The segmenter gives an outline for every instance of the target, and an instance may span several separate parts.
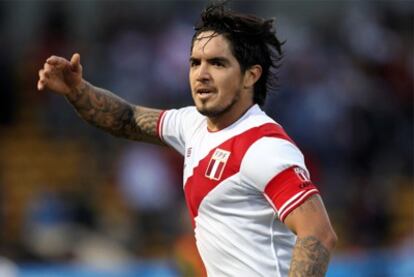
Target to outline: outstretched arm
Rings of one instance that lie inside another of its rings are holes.
[[[320,277],[325,276],[327,270],[331,252],[336,244],[337,238],[335,233],[331,225],[327,214],[321,199],[317,194],[310,197],[307,201],[290,213],[285,220],[286,225],[297,235],[297,240],[294,249],[289,273],[289,277],[303,276],[314,277]]]
[[[149,142],[157,144],[163,144],[157,134],[156,125],[161,112],[160,110],[152,109],[133,105],[120,98],[107,90],[96,87],[82,79],[82,68],[79,54],[73,54],[71,61],[55,56],[50,57],[39,72],[38,90],[43,90],[47,88],[58,94],[64,95],[67,100],[72,104],[82,118],[91,124],[108,132],[116,136],[141,141]]]
[[[66,96],[67,100],[72,104],[82,118],[93,125],[106,131],[116,136],[141,141],[149,142],[159,144],[163,144],[157,135],[156,125],[161,112],[160,110],[152,109],[133,105],[125,101],[117,96],[106,90],[96,87],[83,80],[80,85],[72,89],[72,92]]]

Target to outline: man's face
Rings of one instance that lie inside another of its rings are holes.
[[[222,35],[216,35],[211,31],[200,33],[194,42],[190,59],[190,68],[189,77],[192,94],[193,99],[197,108],[200,113],[209,117],[216,118],[234,110],[235,106],[239,105],[240,99],[244,97],[241,92],[243,85],[243,78],[239,63],[233,55],[231,51],[229,41]]]

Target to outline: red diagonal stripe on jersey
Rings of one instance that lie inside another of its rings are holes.
[[[246,131],[231,138],[214,148],[210,150],[207,156],[200,160],[198,165],[193,170],[193,175],[188,178],[185,184],[185,196],[188,208],[194,225],[194,219],[198,213],[198,209],[202,201],[208,193],[224,180],[239,172],[241,162],[246,152],[253,143],[260,138],[265,137],[275,137],[288,140],[293,143],[293,142],[281,126],[274,123],[266,123],[266,124],[246,130]],[[214,180],[210,179],[205,176],[207,168],[214,152],[218,148],[231,152],[221,177],[220,180]]]

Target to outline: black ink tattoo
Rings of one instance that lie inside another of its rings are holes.
[[[109,132],[115,136],[134,140],[143,141],[159,144],[163,144],[157,135],[157,122],[160,115],[161,111],[132,105],[117,96],[106,90],[95,87],[85,81],[79,88],[75,89],[66,97],[70,103],[74,106],[80,116],[85,120],[95,126]]]
[[[327,269],[329,261],[330,255],[328,249],[315,237],[310,236],[303,238],[298,238],[293,253],[289,275],[289,277],[318,277],[325,276]]]

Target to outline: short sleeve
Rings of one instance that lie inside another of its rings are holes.
[[[285,139],[270,137],[264,137],[252,144],[243,158],[241,165],[241,175],[243,180],[263,193],[265,197],[276,211],[282,222],[290,212],[300,205],[313,194],[318,193],[317,189],[310,179],[309,173],[306,167],[302,153],[293,143]]]
[[[157,131],[158,135],[162,141],[173,148],[177,151],[182,155],[184,155],[186,141],[188,134],[192,130],[192,126],[194,126],[194,120],[200,117],[199,115],[194,107],[184,107],[186,108],[166,110],[162,112],[158,120],[157,127]]]

